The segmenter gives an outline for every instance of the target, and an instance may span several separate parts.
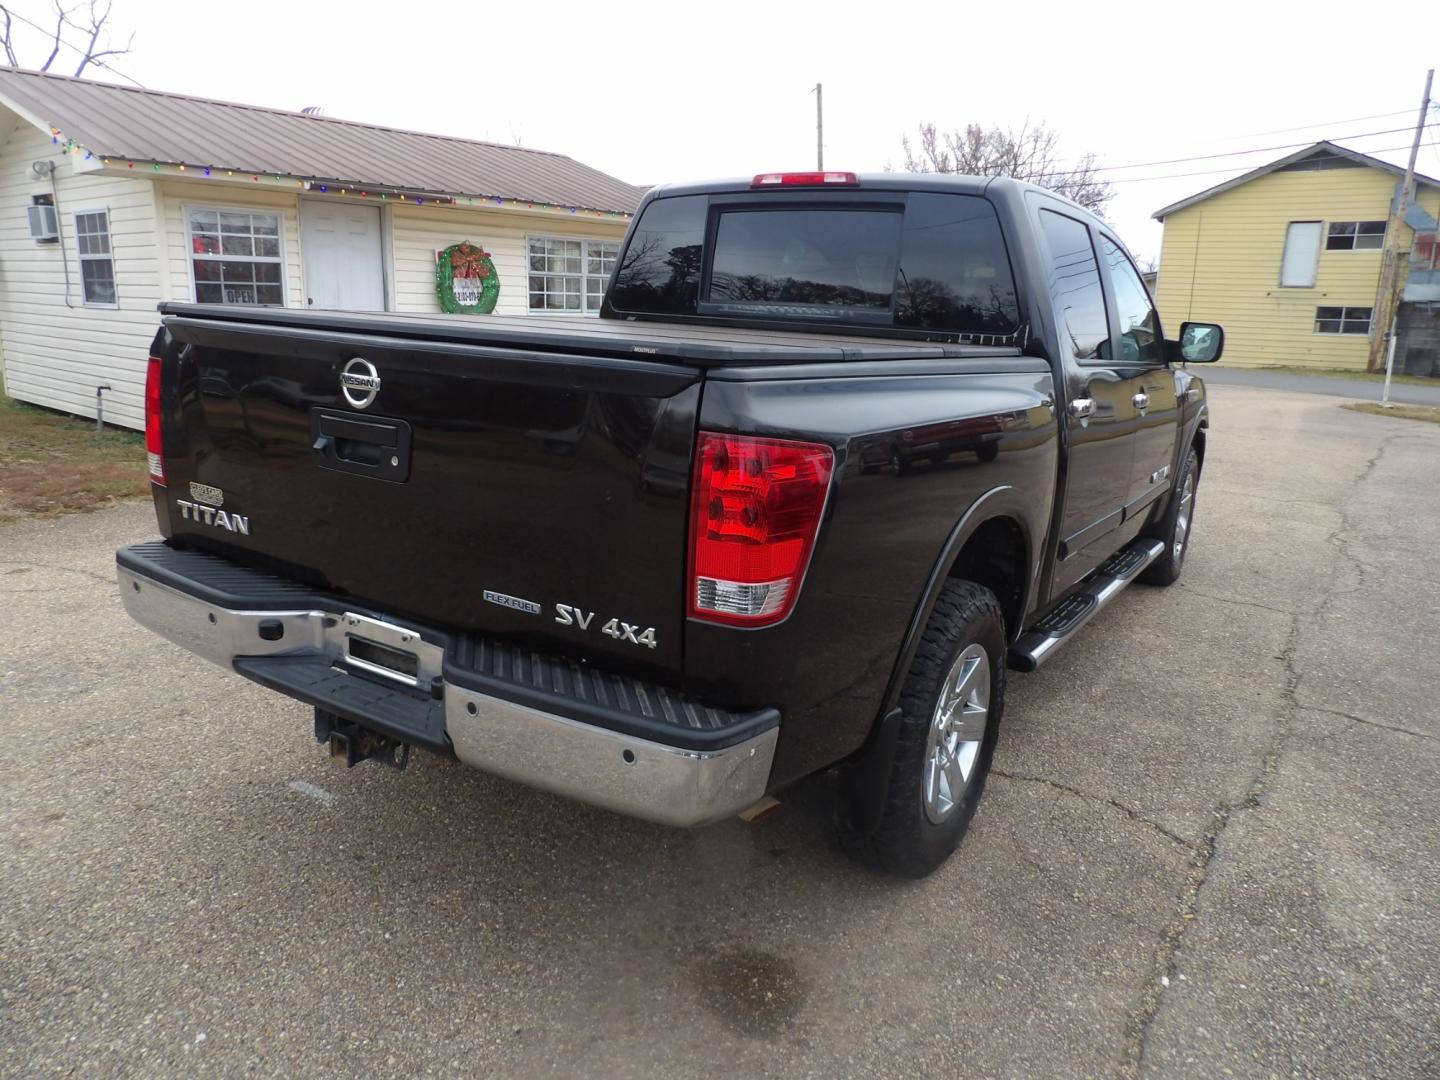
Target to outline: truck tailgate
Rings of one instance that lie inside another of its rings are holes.
[[[696,369],[649,361],[399,338],[328,328],[287,327],[171,314],[160,341],[177,392],[164,422],[169,523],[174,540],[273,569],[412,619],[530,642],[538,649],[618,658],[630,667],[680,670],[689,482],[701,375]]]

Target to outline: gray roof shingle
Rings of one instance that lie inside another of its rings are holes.
[[[556,153],[109,84],[0,66],[0,101],[57,129],[96,155],[276,174],[320,181],[386,187],[446,195],[516,199],[601,211],[633,212],[644,190]]]

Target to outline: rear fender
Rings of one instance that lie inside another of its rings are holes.
[[[1029,508],[1014,487],[1005,485],[990,489],[973,502],[952,529],[931,570],[921,598],[912,615],[888,680],[880,714],[863,748],[850,760],[842,776],[852,827],[863,832],[871,831],[878,823],[893,763],[901,716],[898,702],[903,684],[941,592],[967,542],[989,521],[1008,517],[1020,528],[1025,551],[1021,553],[1023,612],[1029,613],[1035,605],[1034,589],[1039,577],[1035,563],[1037,546],[1025,522]],[[1022,626],[1006,626],[1007,639],[1013,641]]]

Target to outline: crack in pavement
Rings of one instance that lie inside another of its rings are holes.
[[[1285,646],[1279,656],[1286,679],[1281,693],[1284,704],[1275,717],[1275,725],[1243,798],[1236,803],[1224,802],[1217,804],[1209,824],[1193,847],[1178,909],[1156,944],[1150,977],[1127,1021],[1124,1042],[1114,1075],[1128,1080],[1139,1076],[1151,1025],[1158,1014],[1163,990],[1177,978],[1177,955],[1186,930],[1196,918],[1200,892],[1203,887],[1220,838],[1236,812],[1258,809],[1278,765],[1296,705],[1294,695],[1300,681],[1293,658],[1300,638],[1300,615],[1293,616]]]
[[[1314,612],[1290,613],[1291,625],[1279,657],[1284,677],[1280,693],[1281,705],[1274,717],[1274,726],[1244,797],[1237,803],[1220,802],[1214,812],[1209,826],[1194,845],[1178,909],[1156,944],[1150,976],[1127,1020],[1125,1034],[1114,1076],[1129,1080],[1140,1075],[1151,1027],[1158,1014],[1164,989],[1175,981],[1178,952],[1187,929],[1196,920],[1199,898],[1220,839],[1237,812],[1258,810],[1276,770],[1298,713],[1306,709],[1297,696],[1301,678],[1295,659],[1302,632],[1302,619],[1320,620],[1336,598],[1365,588],[1366,567],[1352,551],[1346,533],[1353,528],[1346,506],[1349,499],[1341,499],[1335,507],[1341,521],[1324,540],[1355,572],[1359,580],[1354,589],[1339,589],[1332,583]],[[1350,492],[1358,491],[1378,467],[1391,443],[1407,433],[1396,433],[1384,438],[1350,485]],[[1342,714],[1360,723],[1370,722],[1358,717]]]
[[[16,569],[6,571],[6,575],[39,570],[45,570],[56,573],[71,574],[88,578],[98,583],[106,585],[114,585],[116,580],[113,574],[109,575],[71,566],[62,566],[41,562],[0,562],[0,567],[12,567]]]
[[[1226,604],[1255,608],[1290,617],[1298,615],[1314,615],[1316,611],[1307,611],[1299,612],[1287,609],[1279,608],[1255,602],[1219,596],[1199,591],[1182,585],[1186,594],[1195,596]]]
[[[1333,716],[1351,721],[1342,731],[1320,737],[1326,739],[1344,735],[1358,725],[1364,725],[1417,738],[1440,742],[1440,736],[1378,721],[1340,710],[1331,709],[1297,702],[1298,711],[1316,713]]]
[[[1149,827],[1170,841],[1184,848],[1190,848],[1190,842],[1176,833],[1140,813],[1135,809],[1107,796],[1091,793],[1047,777],[1011,773],[991,766],[990,775],[1020,782],[1036,783],[1048,786],[1058,791],[1107,806],[1120,811],[1132,820]]]
[[[1315,506],[1334,511],[1334,507],[1329,503],[1317,500],[1293,499],[1276,498],[1250,489],[1222,488],[1218,489],[1219,493],[1238,498],[1246,498],[1259,500],[1269,505],[1292,505]]]

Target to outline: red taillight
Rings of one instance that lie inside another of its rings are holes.
[[[818,171],[816,172],[794,172],[757,174],[752,181],[752,187],[789,186],[859,186],[857,174],[852,172]]]
[[[698,439],[692,507],[689,597],[689,615],[709,621],[741,626],[762,626],[782,621],[795,605],[825,505],[834,462],[832,449],[822,444],[701,432]]]
[[[145,388],[145,431],[148,465],[151,482],[165,487],[165,479],[161,417],[161,359],[151,356],[148,361]]]

